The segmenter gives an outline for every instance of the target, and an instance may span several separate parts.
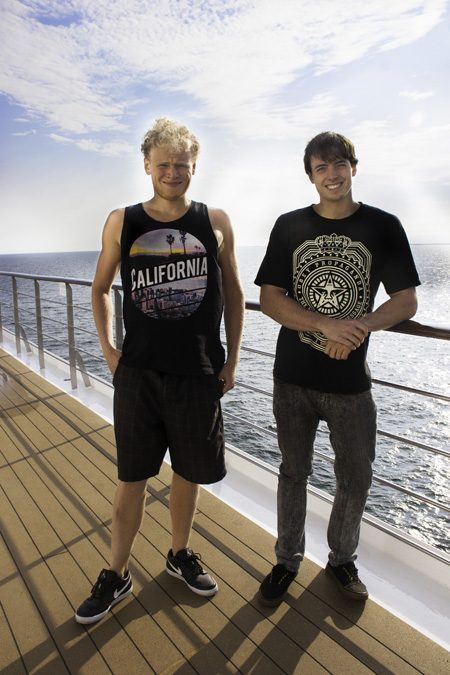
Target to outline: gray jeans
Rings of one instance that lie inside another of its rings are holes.
[[[335,454],[334,468],[336,479],[336,492],[327,532],[328,545],[330,549],[329,562],[333,565],[338,565],[354,560],[359,539],[360,525],[372,477],[372,465],[375,455],[376,433],[376,407],[370,391],[352,395],[344,395],[310,390],[275,379],[274,386],[274,413],[277,424],[278,440],[282,458],[278,487],[278,537],[275,549],[277,561],[293,571],[297,570],[304,556],[307,483],[312,471],[313,447],[319,421],[323,420],[327,423],[330,433],[330,441]]]

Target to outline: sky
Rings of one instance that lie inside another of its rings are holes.
[[[192,128],[202,146],[189,196],[224,210],[231,216],[238,246],[265,244],[277,215],[316,202],[316,193],[304,172],[302,160],[305,145],[314,135],[326,130],[340,131],[354,141],[359,162],[353,190],[354,198],[398,215],[412,243],[450,243],[450,145],[449,88],[450,0],[346,0],[345,4],[331,0],[61,0],[3,0],[0,13],[0,117],[1,121],[0,244],[1,253],[99,250],[103,225],[110,210],[152,197],[150,178],[144,173],[140,144],[145,132],[159,116],[167,116]]]

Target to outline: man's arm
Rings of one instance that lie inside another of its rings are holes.
[[[112,212],[108,217],[104,227],[102,238],[102,249],[98,261],[92,287],[92,306],[94,318],[102,350],[109,369],[113,375],[122,352],[115,348],[112,321],[113,313],[110,292],[112,284],[119,268],[121,256],[120,239],[123,224],[124,210],[119,209]]]
[[[225,212],[219,209],[209,209],[209,216],[219,244],[219,263],[222,273],[222,284],[224,296],[224,319],[227,344],[227,359],[225,364],[218,376],[220,380],[224,380],[224,394],[234,387],[244,320],[244,311],[245,307],[244,296],[240,281],[234,246],[234,237],[232,228],[229,218]]]
[[[411,287],[391,294],[389,294],[391,298],[378,307],[375,311],[364,316],[361,320],[370,332],[386,329],[414,316],[417,310],[417,297],[415,288]]]
[[[396,292],[390,295],[390,299],[378,307],[375,311],[364,316],[361,320],[366,326],[370,332],[386,329],[414,316],[417,310],[417,302],[416,289],[413,287]],[[351,350],[332,340],[328,340],[325,349],[325,353],[332,358],[340,360],[346,360]]]
[[[286,290],[272,285],[263,284],[261,288],[260,297],[261,310],[277,322],[286,327],[296,331],[315,332],[320,332],[328,338],[351,350],[358,348],[367,336],[369,330],[362,320],[342,320],[329,318],[318,312],[305,309],[297,302],[286,295]]]

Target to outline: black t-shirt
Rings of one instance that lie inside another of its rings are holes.
[[[189,210],[179,219],[168,222],[160,222],[147,215],[141,203],[126,208],[121,239],[121,275],[123,287],[123,312],[126,331],[121,360],[126,365],[133,367],[150,368],[173,374],[204,373],[218,373],[224,362],[224,351],[220,338],[220,325],[223,307],[222,277],[218,259],[218,243],[209,218],[207,208],[204,204],[192,201]]]
[[[271,234],[268,247],[255,281],[260,286],[267,284],[286,289],[288,296],[295,299],[305,308],[339,319],[357,319],[372,310],[376,293],[381,282],[389,294],[420,284],[407,238],[400,221],[394,216],[376,208],[362,204],[351,216],[341,219],[327,219],[317,214],[312,206],[281,215],[276,222]],[[323,352],[327,339],[319,332],[298,332],[282,326],[278,337],[274,370],[274,375],[284,381],[320,391],[346,394],[362,392],[371,387],[370,373],[366,360],[368,339],[344,361],[333,360]]]

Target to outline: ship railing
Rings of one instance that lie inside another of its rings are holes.
[[[85,279],[8,272],[0,271],[0,278],[9,279],[11,283],[9,290],[5,284],[0,285],[0,340],[3,341],[3,328],[10,327],[15,336],[16,354],[21,355],[23,341],[27,353],[32,351],[32,343],[37,349],[40,369],[45,369],[45,352],[55,353],[69,363],[72,390],[79,386],[77,372],[81,375],[84,385],[89,387],[92,374],[87,365],[88,359],[92,367],[95,362],[100,365],[104,363],[98,344],[98,339],[93,322],[90,299],[90,289],[93,282]],[[114,333],[117,346],[121,348],[123,341],[123,330],[121,284],[113,284],[112,291],[114,311]],[[91,351],[80,345],[90,344],[94,347]],[[74,289],[78,291],[78,300],[74,301]],[[59,292],[54,288],[55,284],[59,288]]]
[[[81,374],[84,386],[90,386],[92,377],[96,377],[93,371],[105,366],[93,320],[90,299],[91,281],[83,279],[29,274],[0,271],[0,342],[3,342],[3,330],[7,329],[14,334],[16,353],[20,357],[23,343],[27,352],[37,349],[40,369],[44,370],[46,353],[56,354],[69,364],[71,387],[75,390],[78,386],[77,372]],[[412,320],[401,323],[387,330],[404,334],[450,341],[450,328],[441,326],[427,325]],[[397,491],[441,511],[450,512],[450,506],[375,474],[373,478],[374,482]],[[114,313],[114,333],[119,350],[123,343],[122,290],[121,284],[114,283],[111,290]],[[378,434],[398,442],[450,459],[450,451],[440,448],[378,428]],[[450,397],[442,394],[373,378],[373,383],[449,403]],[[224,410],[225,419],[241,423],[263,435],[276,437],[276,432]],[[238,380],[235,386],[271,398],[272,392],[249,383]],[[272,352],[243,345],[241,350],[267,358],[275,358]],[[245,310],[260,311],[260,304],[256,301],[247,300]],[[333,462],[334,458],[316,449],[315,455],[327,462]],[[55,292],[55,285],[59,285],[59,293]],[[74,301],[74,290],[79,295]]]

